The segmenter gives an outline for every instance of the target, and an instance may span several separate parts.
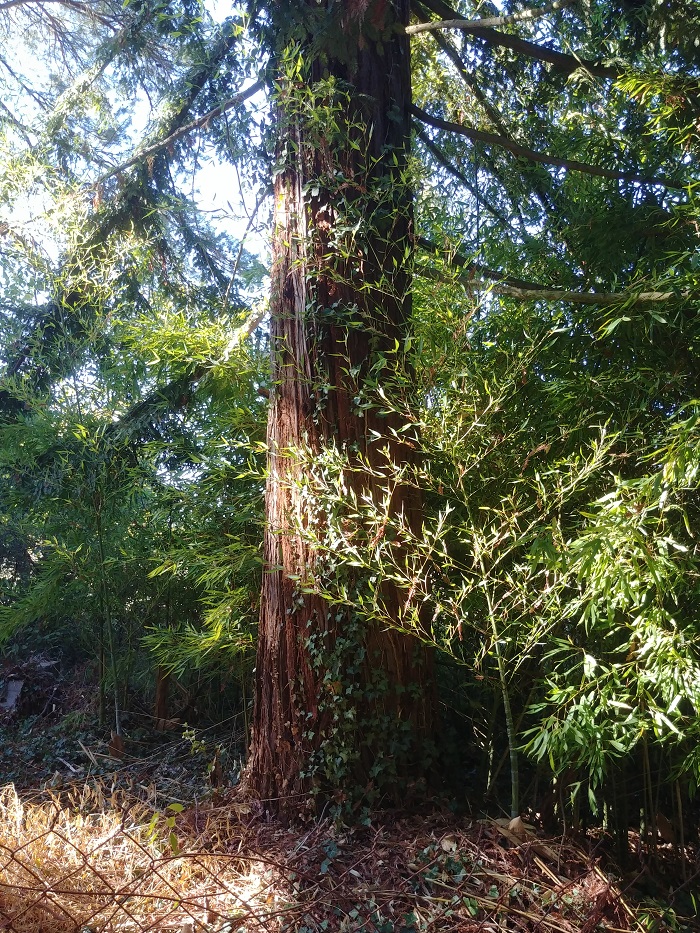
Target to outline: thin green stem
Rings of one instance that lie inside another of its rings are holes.
[[[506,674],[505,665],[500,645],[500,640],[492,596],[487,581],[487,573],[482,549],[478,547],[478,559],[483,581],[489,619],[494,641],[494,646],[497,662],[507,733],[511,772],[511,818],[516,818],[520,814],[519,801],[519,768],[516,733]]]

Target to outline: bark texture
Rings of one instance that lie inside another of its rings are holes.
[[[308,803],[311,792],[342,801],[350,783],[383,793],[382,776],[421,769],[411,737],[425,736],[432,722],[431,657],[416,638],[361,620],[353,606],[331,606],[322,596],[320,554],[303,531],[328,519],[304,494],[302,449],[314,456],[331,447],[348,456],[347,486],[360,496],[380,497],[390,462],[403,463],[413,455],[409,444],[386,440],[398,418],[382,415],[367,393],[367,379],[379,366],[396,366],[410,308],[411,194],[405,175],[410,131],[410,77],[408,41],[399,28],[408,22],[408,0],[361,0],[339,4],[328,1],[326,11],[316,3],[300,4],[309,13],[308,30],[323,28],[326,40],[308,41],[309,66],[299,83],[282,76],[277,115],[279,130],[271,300],[273,386],[268,427],[269,473],[266,497],[265,569],[261,604],[252,743],[248,775],[252,788],[271,810],[295,809]],[[417,490],[399,484],[392,495],[391,510],[403,513],[409,526],[420,530],[421,504]],[[397,614],[406,594],[388,584],[383,590],[384,603]]]

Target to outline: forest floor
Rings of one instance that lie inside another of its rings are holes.
[[[419,814],[389,811],[368,814],[359,826],[349,827],[323,816],[292,826],[268,819],[235,783],[241,766],[228,743],[236,731],[229,722],[222,731],[158,732],[133,719],[125,746],[115,748],[94,723],[94,700],[78,678],[61,676],[40,656],[11,673],[15,681],[25,681],[11,708],[0,710],[0,930],[27,933],[122,931],[330,933],[403,933],[514,930],[571,933],[698,930],[698,852],[688,849],[680,861],[677,848],[659,840],[652,853],[644,850],[638,837],[630,835],[635,867],[623,875],[611,866],[605,835],[548,839],[527,823],[482,814],[457,817],[449,808],[434,806]]]

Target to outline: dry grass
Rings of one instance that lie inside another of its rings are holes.
[[[449,814],[409,817],[389,813],[361,830],[339,830],[327,819],[299,828],[266,821],[235,795],[182,810],[153,813],[142,802],[118,800],[97,785],[31,804],[21,801],[11,785],[0,790],[0,930],[16,933],[63,933],[69,931],[162,931],[222,933],[264,931],[295,933],[434,933],[511,930],[544,933],[584,933],[647,930],[615,885],[583,851],[563,841],[545,843],[521,825],[515,829],[494,821],[457,821]],[[657,916],[655,930],[667,929]]]
[[[0,791],[0,928],[25,933],[61,933],[88,928],[95,930],[180,930],[214,925],[223,918],[244,921],[266,909],[269,884],[265,867],[245,855],[222,852],[211,856],[204,850],[173,851],[167,814],[153,820],[139,806],[120,812],[109,807],[98,789],[86,788],[81,795],[68,802],[56,798],[39,804],[23,804],[11,784]],[[233,813],[226,820],[219,815],[220,830],[232,822]]]

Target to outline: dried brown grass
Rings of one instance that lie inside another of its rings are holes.
[[[76,931],[176,931],[180,933],[250,933],[254,931],[365,933],[405,930],[414,933],[466,933],[505,930],[544,933],[591,933],[595,930],[640,931],[646,928],[613,881],[588,854],[567,840],[544,841],[518,821],[457,821],[452,815],[436,813],[418,818],[386,813],[364,828],[342,829],[326,819],[295,827],[267,821],[237,791],[199,806],[154,813],[143,801],[118,797],[99,786],[86,786],[69,794],[24,803],[11,785],[0,790],[0,931],[19,933],[66,933]],[[657,930],[667,929],[660,914],[654,920]]]
[[[87,787],[70,801],[52,799],[36,804],[23,804],[12,785],[0,789],[0,928],[21,933],[63,933],[80,929],[105,930],[189,929],[215,924],[221,918],[241,921],[255,916],[255,926],[260,927],[260,913],[267,909],[265,867],[239,854],[220,852],[216,856],[189,846],[186,851],[173,850],[167,814],[152,820],[139,805],[121,811],[110,808],[98,789]]]

